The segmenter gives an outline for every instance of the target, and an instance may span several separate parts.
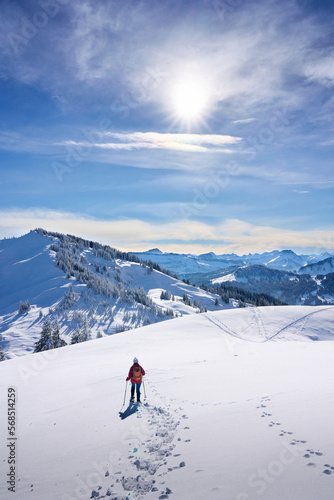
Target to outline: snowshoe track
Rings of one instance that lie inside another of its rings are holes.
[[[129,440],[129,454],[127,460],[120,460],[113,476],[113,482],[111,475],[107,474],[109,485],[101,486],[96,499],[106,498],[117,500],[143,499],[148,492],[156,492],[156,498],[168,499],[172,491],[165,484],[169,472],[175,469],[183,468],[185,464],[178,453],[172,454],[180,438],[176,439],[179,424],[186,415],[182,415],[182,408],[176,407],[172,408],[170,403],[159,396],[152,383],[147,383],[152,402],[145,401],[139,406],[137,412],[131,416],[134,424],[131,429],[131,435],[125,438]]]

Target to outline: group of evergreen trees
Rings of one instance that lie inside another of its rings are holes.
[[[71,344],[74,344],[87,341],[87,340],[91,340],[91,333],[88,319],[86,316],[81,328],[78,325],[74,332],[71,339]]]
[[[26,312],[30,309],[31,305],[30,306],[29,300],[25,300],[27,301],[20,301],[19,309],[19,313],[21,314]]]
[[[201,285],[200,289],[201,288],[206,291],[212,293],[219,294],[224,302],[228,304],[230,299],[238,300],[239,306],[243,307],[245,303],[252,304],[256,306],[287,305],[285,302],[283,302],[276,298],[264,293],[251,292],[238,287],[227,285],[221,283],[213,286]]]
[[[61,347],[68,345],[64,340],[60,338],[60,329],[58,321],[56,320],[51,323],[50,318],[47,318],[44,323],[42,329],[41,335],[39,340],[35,343],[35,347],[34,351],[35,353],[53,349]],[[83,342],[91,339],[91,332],[88,318],[85,316],[81,326],[78,325],[72,335],[71,340],[71,344]]]
[[[170,291],[166,290],[164,291],[162,291],[160,297],[161,300],[170,300],[174,301],[175,299],[174,295],[172,295]]]
[[[40,339],[35,343],[35,347],[34,352],[40,352],[52,349],[61,347],[67,345],[67,344],[64,340],[60,338],[60,330],[59,325],[56,319],[52,324],[50,319],[48,317],[44,322],[43,326]]]
[[[80,255],[83,249],[83,240],[74,244],[71,237],[63,235],[58,241],[51,245],[51,250],[55,251],[55,264],[66,273],[68,279],[73,277],[78,281],[88,286],[96,295],[103,295],[108,298],[119,298],[123,301],[132,304],[139,303],[152,309],[153,303],[151,298],[147,296],[143,288],[133,287],[126,287],[123,282],[120,271],[116,274],[115,279],[117,283],[113,283],[109,278],[109,273],[106,266],[100,268],[97,264],[94,272],[88,268],[89,264],[85,256]],[[72,288],[70,288],[59,307],[66,308],[74,304],[78,297],[74,293]],[[96,244],[97,248],[95,249],[96,255],[104,258],[108,255],[111,260],[111,255],[110,250],[98,248],[99,244]]]
[[[182,299],[185,304],[199,310],[200,313],[207,312],[207,308],[205,305],[204,308],[199,300],[198,302],[195,298],[192,304],[190,299],[188,295],[184,293],[183,295],[183,299]]]
[[[67,241],[70,244],[76,245],[81,252],[85,248],[94,249],[96,256],[100,257],[108,261],[114,261],[117,259],[125,260],[138,263],[150,270],[156,270],[175,278],[178,279],[177,274],[172,272],[149,260],[143,260],[128,252],[123,252],[111,247],[107,245],[102,245],[102,244],[71,235],[66,235],[55,232],[50,232],[40,228],[34,230],[44,236],[51,236],[58,239],[61,242]]]
[[[66,290],[62,299],[57,308],[60,309],[68,309],[72,308],[79,298],[79,295],[75,293],[72,284],[67,291]]]
[[[202,306],[201,302],[194,299],[193,303],[191,303],[191,301],[189,297],[186,293],[184,293],[182,299],[182,300],[186,305],[196,308],[194,309],[199,309],[200,312],[207,312],[207,308],[206,306]],[[174,301],[175,299],[174,295],[172,295],[170,291],[166,290],[167,291],[162,291],[160,297],[161,300],[170,300]]]

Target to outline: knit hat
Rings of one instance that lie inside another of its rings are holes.
[[[136,364],[138,363],[138,359],[136,356],[133,360],[133,363]]]

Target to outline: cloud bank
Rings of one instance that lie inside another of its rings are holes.
[[[171,222],[153,223],[138,219],[114,220],[100,220],[80,214],[38,209],[22,210],[0,211],[0,236],[5,237],[24,234],[40,226],[46,230],[72,234],[105,243],[125,251],[144,251],[157,246],[164,251],[172,251],[182,253],[202,253],[207,252],[209,248],[217,254],[236,253],[240,255],[252,252],[262,252],[277,249],[293,249],[310,253],[318,253],[324,251],[334,251],[334,227],[328,230],[296,231],[267,226],[257,226],[238,219],[229,219],[221,220],[219,224],[213,225],[191,220],[179,220]]]

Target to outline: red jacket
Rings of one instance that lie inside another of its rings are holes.
[[[136,363],[130,368],[128,376],[126,380],[131,380],[132,383],[138,384],[142,382],[142,376],[146,375],[145,374],[145,372],[143,368],[137,363]],[[136,376],[136,374],[134,369],[136,368],[139,368],[140,370]]]

